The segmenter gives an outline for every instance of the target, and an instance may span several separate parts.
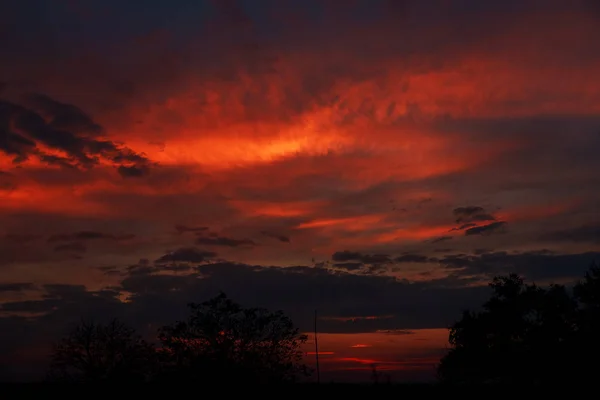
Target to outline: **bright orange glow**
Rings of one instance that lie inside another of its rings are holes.
[[[179,139],[170,140],[163,150],[158,149],[154,146],[149,146],[141,142],[131,141],[130,145],[140,149],[156,161],[166,165],[199,164],[211,168],[229,168],[258,163],[268,163],[276,160],[301,154],[320,155],[345,144],[344,138],[334,135],[315,134],[310,124],[305,126],[299,126],[286,133],[279,133],[278,137],[253,138],[251,134],[245,137],[239,134],[240,130],[244,132],[244,127],[240,128],[232,127],[239,133],[232,137],[226,133],[221,138],[219,134],[224,134],[222,130],[208,138],[198,138],[192,133],[181,132]],[[277,126],[270,129],[277,130]]]
[[[423,240],[448,235],[459,235],[457,233],[449,231],[455,226],[451,225],[443,225],[445,226],[421,227],[410,227],[398,229],[381,234],[374,238],[374,242],[381,243],[390,242],[396,240]]]
[[[257,216],[289,217],[306,215],[313,212],[319,207],[324,205],[325,203],[317,201],[293,202],[276,202],[242,201],[233,200],[228,203],[237,209],[247,214]]]
[[[316,220],[304,223],[297,226],[298,229],[304,229],[328,227],[343,225],[343,229],[350,230],[361,230],[374,225],[382,220],[382,216],[368,215],[367,216],[344,218]]]
[[[335,357],[325,357],[320,360],[323,376],[340,371],[371,371],[374,365],[378,371],[434,371],[440,356],[444,354],[448,338],[448,329],[422,329],[409,331],[403,330],[399,331],[393,330],[382,332],[347,334],[323,333],[319,334],[319,348],[327,349],[327,353]],[[314,366],[314,352],[308,352],[312,357],[308,357],[304,360],[310,365]],[[306,347],[314,346],[314,342],[310,339]],[[432,355],[433,349],[437,349],[437,356]],[[325,353],[319,350],[319,355]]]

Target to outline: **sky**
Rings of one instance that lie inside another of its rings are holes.
[[[81,318],[120,317],[145,334],[186,315],[186,303],[206,300],[222,291],[245,306],[284,310],[304,332],[312,331],[314,310],[318,309],[322,380],[370,380],[372,364],[397,381],[432,378],[435,364],[447,347],[447,328],[465,308],[476,308],[489,294],[486,284],[492,276],[516,272],[534,283],[572,283],[600,256],[600,8],[594,0],[345,0],[154,0],[125,2],[113,0],[10,0],[0,3],[0,307],[0,379],[37,379],[47,360],[48,344]]]

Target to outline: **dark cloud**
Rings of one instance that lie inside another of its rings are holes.
[[[215,252],[200,250],[194,247],[184,247],[171,252],[169,252],[157,259],[155,262],[160,264],[176,262],[180,262],[201,263],[209,260],[217,255]]]
[[[149,167],[145,165],[139,166],[134,165],[128,166],[121,165],[117,168],[117,172],[123,177],[128,178],[135,178],[147,176],[150,172]]]
[[[162,270],[174,272],[176,273],[181,272],[186,272],[191,271],[193,267],[187,264],[183,263],[170,263],[172,264],[162,265]]]
[[[484,253],[477,255],[468,255],[464,254],[450,255],[440,258],[439,263],[454,271],[459,276],[479,275],[487,278],[510,273],[517,273],[529,279],[540,280],[547,280],[567,278],[574,279],[581,277],[594,261],[600,260],[600,252],[594,252],[567,254],[557,254],[547,250],[509,253],[505,251]]]
[[[190,232],[197,233],[206,231],[210,228],[202,226],[198,227],[191,227],[183,225],[175,225],[176,230],[179,234],[187,232]]]
[[[127,267],[127,273],[130,275],[142,275],[151,274],[157,272],[161,270],[159,267],[151,265],[147,265],[135,264],[137,265],[132,265]]]
[[[161,270],[161,264],[157,264],[153,265],[148,259],[140,259],[137,264],[131,265],[126,268],[127,274],[132,275],[136,275],[151,274],[157,272]]]
[[[75,321],[83,312],[92,319],[97,311],[89,303],[117,306],[106,308],[111,313],[97,315],[105,318],[127,314],[134,324],[145,326],[149,324],[165,323],[179,318],[186,312],[185,305],[190,301],[200,301],[213,296],[222,290],[241,303],[250,306],[263,306],[273,309],[281,309],[290,314],[302,330],[309,330],[312,325],[312,310],[317,308],[325,315],[335,317],[323,322],[320,329],[324,332],[373,332],[379,329],[389,330],[434,327],[442,327],[458,315],[462,306],[466,306],[485,295],[487,288],[441,287],[431,283],[411,283],[390,277],[360,275],[302,266],[294,267],[267,267],[221,262],[213,264],[206,264],[196,268],[197,272],[181,275],[137,273],[126,275],[119,287],[91,292],[81,285],[44,285],[42,299],[5,303],[0,306],[1,311],[46,313]],[[114,302],[121,291],[129,293],[129,299],[126,303]],[[347,324],[349,319],[362,321],[365,325]],[[411,304],[411,309],[407,310],[405,304]],[[136,268],[143,267],[145,263],[141,262]],[[386,318],[370,318],[379,315]]]
[[[290,314],[302,329],[311,329],[311,310],[318,308],[322,314],[344,318],[377,315],[390,315],[390,318],[364,321],[368,325],[358,326],[332,320],[323,323],[321,329],[325,332],[388,329],[397,329],[442,326],[451,319],[440,310],[432,311],[435,307],[440,307],[442,297],[455,305],[464,301],[465,297],[478,296],[488,288],[442,288],[426,283],[409,283],[382,276],[357,275],[323,268],[299,267],[267,267],[221,262],[197,267],[197,274],[183,275],[132,275],[125,278],[122,283],[123,290],[133,295],[130,299],[132,305],[165,300],[165,304],[154,310],[159,316],[168,304],[176,300],[181,304],[211,296],[221,289],[244,304],[255,305],[284,310]],[[407,302],[414,306],[415,310],[407,312],[403,305]],[[444,305],[448,312],[457,314],[461,310],[450,311],[449,305]],[[164,315],[171,317],[166,309]]]
[[[474,222],[483,221],[494,221],[496,218],[492,215],[486,212],[482,207],[478,206],[468,206],[464,207],[459,207],[454,209],[453,213],[456,218],[456,223],[461,223],[466,224]]]
[[[17,164],[35,156],[44,163],[73,168],[91,168],[103,159],[118,165],[119,171],[123,176],[139,176],[139,171],[146,171],[151,163],[145,156],[113,142],[99,137],[104,130],[76,107],[58,102],[43,95],[33,95],[29,98],[32,109],[0,99],[0,135],[3,139],[0,143],[0,150],[12,157]],[[37,144],[66,153],[67,157],[63,157],[44,153]]]
[[[42,115],[48,120],[48,126],[56,130],[73,132],[73,133],[86,136],[99,136],[103,134],[104,130],[100,125],[93,121],[91,117],[78,108],[72,105],[59,102],[45,95],[39,94],[32,94],[27,100],[28,104]]]
[[[247,246],[252,247],[257,245],[254,241],[247,239],[236,239],[227,237],[217,236],[213,236],[211,237],[200,237],[195,240],[196,244],[212,246],[240,247],[245,247]]]
[[[503,232],[503,228],[507,225],[505,221],[497,221],[492,223],[467,229],[465,231],[465,236],[474,235],[489,235],[495,233],[499,233]]]
[[[158,260],[153,263],[146,259],[140,259],[137,264],[131,265],[126,268],[127,273],[123,274],[119,271],[119,275],[125,276],[130,275],[146,275],[164,271],[176,273],[191,271],[193,267],[185,262],[173,262],[167,263],[167,262]],[[113,272],[113,270],[109,270],[108,272]]]
[[[271,232],[265,231],[261,231],[261,234],[265,236],[273,238],[285,243],[290,243],[291,241],[289,237],[284,235],[279,235]]]
[[[430,240],[430,243],[438,243],[444,241],[451,240],[452,238],[452,236],[443,236]]]
[[[87,247],[82,243],[78,242],[73,242],[75,243],[68,243],[55,246],[54,249],[55,252],[76,252],[81,253],[86,251]]]
[[[31,290],[35,288],[35,285],[32,283],[22,283],[18,282],[20,283],[0,283],[0,293],[5,292],[20,292],[28,290]]]
[[[600,243],[600,224],[589,224],[574,228],[558,230],[542,235],[540,239],[546,240],[563,242]]]
[[[336,252],[332,255],[332,260],[336,262],[341,262],[356,261],[360,262],[364,264],[387,264],[392,262],[389,255],[381,254],[365,254],[358,252],[353,252],[346,250],[342,251]]]
[[[42,287],[46,291],[45,298],[60,298],[67,297],[82,296],[86,294],[87,290],[84,285],[58,284],[47,284]]]
[[[458,227],[455,227],[450,230],[451,231],[453,231],[464,230],[468,228],[474,227],[477,225],[474,223],[465,223],[467,224],[463,224]]]
[[[416,254],[404,254],[394,259],[395,262],[402,263],[422,263],[433,262],[437,260],[437,259],[422,255]]]
[[[16,163],[22,162],[28,159],[29,155],[34,153],[36,149],[36,145],[35,142],[12,130],[11,126],[12,122],[12,115],[15,111],[15,106],[11,104],[0,100],[0,136],[2,139],[0,142],[0,150],[10,156],[14,157],[13,161]]]
[[[99,240],[100,239],[117,241],[133,239],[136,236],[131,234],[120,235],[116,235],[102,232],[94,231],[80,231],[75,233],[69,234],[57,234],[53,235],[48,238],[48,242],[69,241]]]
[[[456,208],[453,210],[453,214],[458,217],[475,215],[484,212],[484,208],[483,208],[479,206],[466,206],[464,207],[460,207]]]

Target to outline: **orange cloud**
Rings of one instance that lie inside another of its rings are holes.
[[[297,229],[324,228],[322,227],[336,227],[342,225],[342,228],[346,230],[362,230],[366,228],[371,227],[382,221],[382,216],[372,215],[367,215],[365,216],[331,219],[321,219],[308,222],[302,223],[297,226]]]

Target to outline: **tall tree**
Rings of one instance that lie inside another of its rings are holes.
[[[521,277],[512,274],[505,277],[496,277],[490,284],[492,296],[483,306],[481,311],[465,311],[461,319],[450,327],[449,340],[451,349],[441,361],[437,372],[441,379],[449,382],[472,383],[496,382],[507,383],[539,383],[565,377],[568,372],[566,367],[572,360],[572,345],[577,334],[577,303],[561,285],[552,285],[547,289],[525,284]]]
[[[600,356],[600,266],[594,263],[586,273],[583,279],[574,286],[574,297],[579,302],[578,319],[578,332],[576,340],[573,346],[573,352],[579,354],[585,354],[587,359],[583,362],[573,363],[572,367],[582,379],[590,379],[595,380],[598,375],[599,369],[597,366]]]
[[[273,312],[260,308],[244,308],[222,294],[200,304],[189,304],[190,314],[187,320],[163,327],[159,332],[159,339],[168,358],[173,375],[183,379],[191,374],[196,378],[214,381],[229,380],[249,382],[280,382],[293,380],[307,369],[301,364],[302,352],[299,347],[307,340],[306,335],[301,335],[290,319],[281,312]]]

